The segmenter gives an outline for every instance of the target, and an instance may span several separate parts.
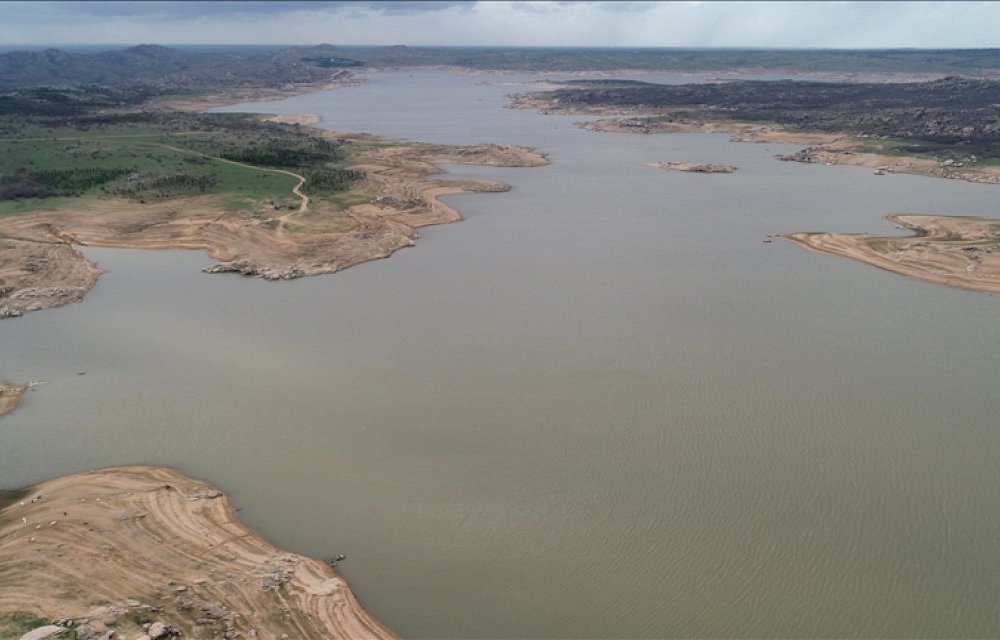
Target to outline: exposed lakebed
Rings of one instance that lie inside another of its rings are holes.
[[[335,275],[277,283],[200,273],[211,261],[204,253],[84,249],[106,272],[84,303],[0,323],[0,363],[8,380],[48,380],[1,421],[0,485],[10,487],[96,466],[141,463],[173,465],[228,491],[247,522],[282,547],[319,558],[344,551],[349,559],[338,568],[371,612],[404,637],[993,636],[1000,634],[994,566],[1000,563],[1000,439],[995,381],[1000,370],[997,298],[920,282],[761,238],[797,230],[888,232],[887,212],[996,216],[997,187],[773,160],[793,147],[729,143],[727,136],[594,134],[572,126],[578,118],[502,108],[510,88],[479,84],[489,77],[403,72],[374,74],[368,84],[243,108],[324,115],[323,126],[440,143],[528,144],[550,154],[551,166],[526,169],[448,167],[454,175],[511,183],[510,193],[448,196],[467,222],[422,230],[416,247]],[[653,171],[643,165],[668,158],[739,166],[730,176]]]

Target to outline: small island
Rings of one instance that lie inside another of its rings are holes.
[[[12,384],[0,378],[0,416],[7,414],[17,408],[24,393],[27,389],[29,385],[23,384]]]
[[[718,173],[727,174],[735,172],[738,167],[732,165],[714,164],[708,164],[689,162],[662,162],[647,163],[648,167],[659,168],[670,171],[677,171],[693,173]]]

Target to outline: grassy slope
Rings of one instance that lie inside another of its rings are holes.
[[[299,200],[291,193],[297,178],[265,167],[242,166],[208,157],[244,148],[260,140],[254,131],[218,131],[164,132],[143,124],[117,126],[105,131],[82,131],[69,128],[54,129],[30,128],[21,137],[0,139],[0,176],[20,169],[31,171],[87,169],[110,169],[124,172],[123,176],[102,185],[94,185],[79,192],[78,196],[89,200],[122,196],[114,189],[129,185],[128,174],[142,176],[139,181],[183,173],[194,178],[209,176],[213,184],[203,193],[215,196],[223,208],[256,213],[265,206],[297,207]],[[79,202],[73,197],[48,197],[0,201],[0,215],[59,209]],[[369,196],[362,188],[324,193],[310,192],[336,205],[343,206],[365,201]],[[160,200],[189,195],[202,195],[201,190],[189,189],[134,194],[133,200]],[[341,168],[346,161],[340,160],[317,165],[326,168]],[[290,172],[299,172],[299,167],[279,167]]]

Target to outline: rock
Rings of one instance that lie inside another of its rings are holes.
[[[280,569],[275,569],[259,578],[259,585],[262,590],[276,590],[285,583],[291,580],[293,576],[290,572]]]
[[[145,633],[151,640],[155,640],[168,634],[168,630],[166,625],[162,622],[158,621],[151,624]]]
[[[737,170],[737,166],[716,164],[709,164],[686,162],[655,162],[647,165],[656,168],[661,168],[667,170],[679,171],[695,173],[732,173]]]
[[[202,611],[205,613],[206,617],[219,620],[224,619],[231,618],[232,616],[231,612],[219,603],[214,603],[204,602],[201,607]]]
[[[35,629],[21,636],[19,640],[41,640],[69,631],[65,627],[54,625],[47,625]]]
[[[77,640],[97,640],[100,636],[89,623],[77,626],[74,630],[76,635]]]
[[[84,617],[88,619],[100,619],[104,616],[109,612],[109,607],[103,606],[94,609],[87,613]]]

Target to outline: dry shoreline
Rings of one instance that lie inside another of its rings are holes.
[[[157,100],[148,106],[156,110],[197,111],[237,104],[277,100],[342,87],[364,84],[368,80],[355,77],[352,72],[346,70],[337,73],[327,81],[319,82],[290,84],[277,87],[251,87],[233,90],[223,93],[202,95],[185,98],[172,98]]]
[[[917,232],[912,236],[898,237],[863,234],[811,233],[791,233],[778,236],[810,250],[852,259],[902,275],[930,282],[973,291],[996,293],[1000,292],[1000,219],[902,214],[896,214],[883,217],[900,228]]]
[[[324,562],[280,550],[241,522],[228,498],[217,489],[170,469],[147,466],[126,466],[74,474],[35,485],[22,497],[0,510],[0,564],[5,570],[0,585],[0,612],[24,612],[78,626],[86,624],[100,636],[113,629],[115,638],[138,638],[144,634],[141,622],[158,621],[190,638],[358,638],[389,639],[398,637],[366,612],[340,576]]]
[[[194,197],[141,205],[122,199],[80,201],[78,207],[0,217],[0,238],[11,250],[0,252],[0,278],[5,288],[0,293],[0,318],[79,301],[96,281],[99,270],[74,247],[79,246],[157,249],[202,249],[219,262],[205,269],[208,273],[233,272],[270,279],[288,279],[335,272],[362,262],[387,257],[399,249],[414,245],[420,227],[462,220],[458,211],[440,201],[441,196],[467,192],[500,192],[510,188],[503,183],[481,180],[432,178],[442,172],[436,163],[459,163],[509,167],[539,166],[548,163],[544,155],[528,147],[485,144],[460,147],[392,143],[364,134],[355,137],[323,131],[323,135],[362,142],[381,141],[365,148],[352,166],[366,171],[366,187],[377,194],[370,202],[341,209],[304,199],[300,210],[265,218],[224,210],[210,197]]]

